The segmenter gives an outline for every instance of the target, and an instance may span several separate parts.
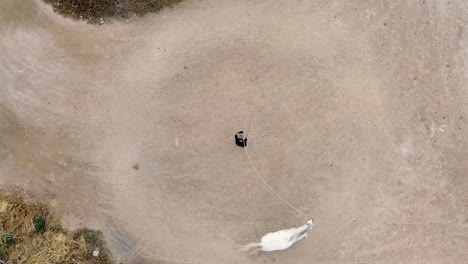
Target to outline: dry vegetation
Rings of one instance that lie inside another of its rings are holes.
[[[150,12],[155,12],[165,7],[169,7],[178,2],[183,0],[43,0],[47,3],[51,4],[55,11],[69,17],[86,20],[92,23],[101,23],[111,18],[127,18],[136,15],[143,15]]]
[[[72,232],[63,228],[59,222],[52,216],[44,205],[31,203],[27,203],[20,197],[16,195],[8,195],[4,196],[0,196],[0,235],[1,239],[0,248],[0,263],[39,263],[62,264],[108,264],[112,263],[111,258],[102,239],[102,234],[98,231],[84,229]],[[94,250],[99,250],[98,256],[93,256]]]

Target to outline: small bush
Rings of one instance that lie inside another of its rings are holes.
[[[37,218],[33,220],[34,229],[34,233],[37,234],[43,234],[45,231],[45,219],[39,218]]]

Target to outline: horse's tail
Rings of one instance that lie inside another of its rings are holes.
[[[260,243],[251,243],[244,245],[240,247],[239,251],[248,251],[252,249],[257,249],[262,246],[261,245]]]

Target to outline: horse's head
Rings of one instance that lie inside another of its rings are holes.
[[[313,220],[311,217],[306,223],[306,224],[310,230],[313,226]]]

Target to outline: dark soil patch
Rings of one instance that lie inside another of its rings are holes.
[[[117,19],[126,18],[137,15],[140,16],[152,12],[156,12],[166,7],[171,7],[175,4],[183,0],[42,0],[45,2],[53,6],[54,10],[62,15],[78,19],[82,19],[92,23],[99,23],[101,24],[108,20],[113,18]]]

